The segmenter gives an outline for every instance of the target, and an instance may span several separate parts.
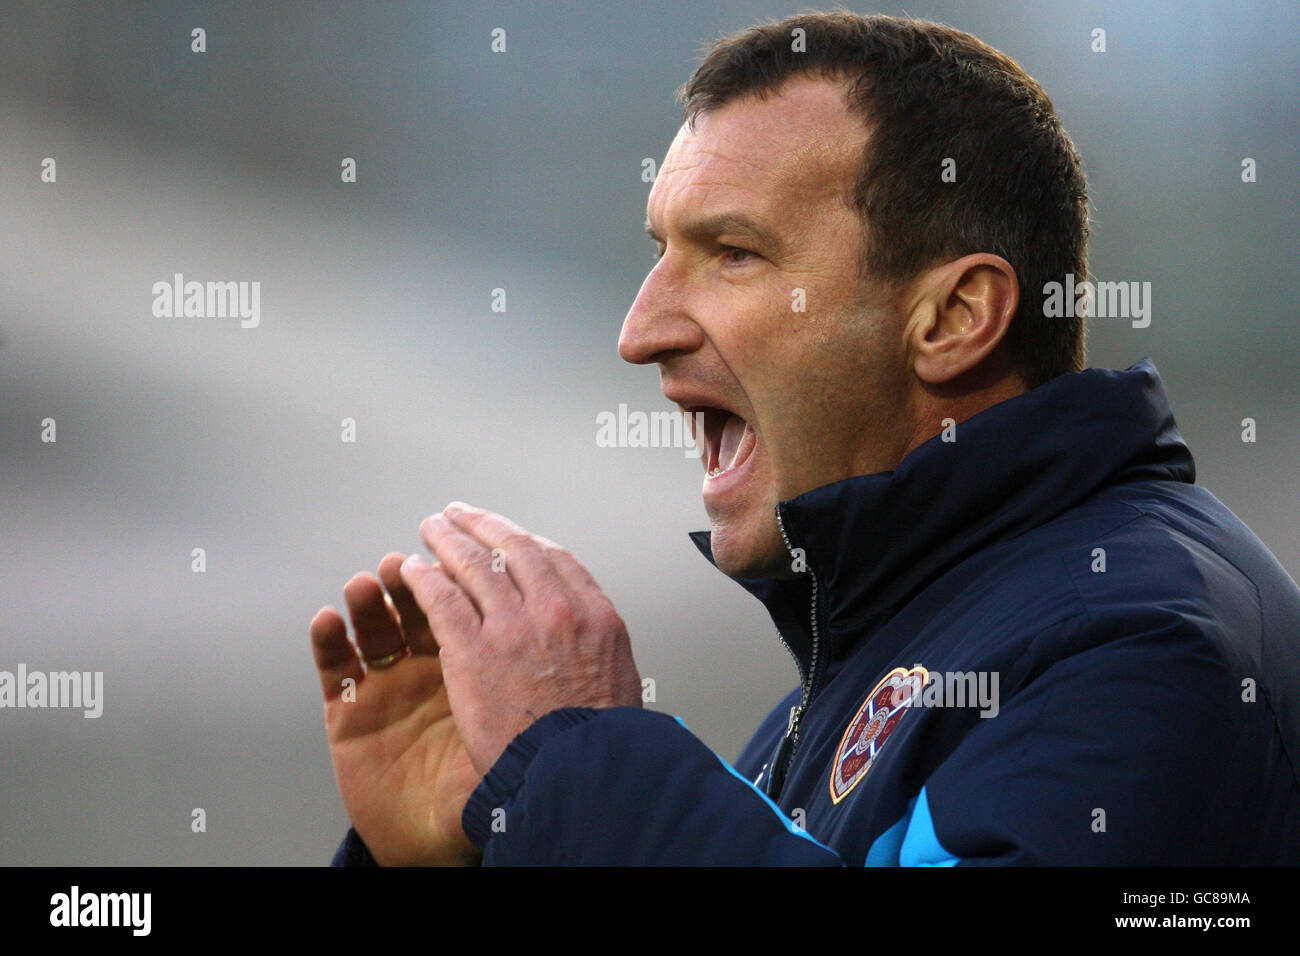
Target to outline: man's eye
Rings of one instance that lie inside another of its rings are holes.
[[[756,253],[743,248],[731,246],[724,246],[722,252],[725,259],[730,262],[737,263],[744,262],[756,257]]]

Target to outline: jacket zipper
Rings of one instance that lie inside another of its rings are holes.
[[[774,801],[779,797],[798,744],[800,723],[813,695],[820,652],[820,634],[818,624],[818,582],[815,574],[809,565],[808,570],[811,581],[811,609],[810,613],[812,646],[809,666],[805,672],[789,643],[778,629],[778,637],[801,671],[801,699],[799,704],[791,709],[786,734],[779,743],[771,759],[766,791]],[[792,559],[796,557],[790,541],[778,506],[776,510],[777,521],[784,544]]]

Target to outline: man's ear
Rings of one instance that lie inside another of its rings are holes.
[[[977,253],[934,267],[917,277],[908,296],[907,344],[915,373],[922,382],[932,386],[943,386],[980,367],[1006,336],[1019,303],[1018,281],[1014,270],[1006,260],[992,254]]]

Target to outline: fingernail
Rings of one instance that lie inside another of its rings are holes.
[[[422,557],[418,554],[412,554],[402,563],[400,571],[403,573],[413,572],[421,570],[425,567]]]
[[[459,501],[453,501],[446,506],[443,513],[450,515],[468,513],[471,509],[469,505]]]

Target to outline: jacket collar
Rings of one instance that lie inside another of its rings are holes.
[[[1193,483],[1195,463],[1177,428],[1159,374],[1148,357],[1125,370],[1093,369],[1063,375],[1023,394],[993,406],[956,425],[956,441],[944,442],[939,434],[914,449],[895,470],[850,478],[817,488],[777,505],[792,548],[802,548],[821,592],[823,653],[839,658],[866,639],[930,583],[977,551],[1046,523],[1112,483],[1157,479]],[[810,581],[805,574],[793,580],[736,579],[764,603],[804,673],[812,655]],[[689,535],[712,563],[709,531]]]

